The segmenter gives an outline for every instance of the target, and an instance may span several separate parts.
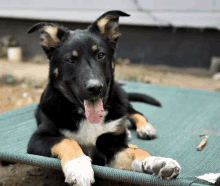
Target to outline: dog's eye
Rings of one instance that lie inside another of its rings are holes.
[[[103,53],[99,53],[98,55],[98,59],[103,59],[105,56],[105,54]]]
[[[73,63],[74,59],[73,61],[73,58],[70,58],[66,60],[70,63]]]

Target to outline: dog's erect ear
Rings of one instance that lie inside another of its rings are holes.
[[[40,36],[41,40],[40,44],[41,44],[46,53],[48,53],[46,52],[52,48],[56,48],[59,45],[60,41],[65,33],[68,32],[68,29],[59,26],[55,24],[51,23],[41,22],[43,23],[38,23],[34,25],[34,26],[29,29],[27,33],[29,34],[34,32],[38,30],[41,34]]]
[[[122,16],[130,16],[130,15],[124,12],[115,10],[116,11],[109,11],[105,13],[96,20],[89,28],[90,29],[97,32],[97,30],[98,30],[100,34],[106,38],[107,38],[112,41],[117,41],[117,40],[120,35],[120,34],[118,31],[119,21],[119,17]]]

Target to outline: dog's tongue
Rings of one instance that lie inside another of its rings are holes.
[[[99,100],[93,101],[84,100],[85,112],[87,118],[90,123],[99,123],[101,120],[103,116],[104,111],[103,104],[102,100],[101,99],[97,99]]]

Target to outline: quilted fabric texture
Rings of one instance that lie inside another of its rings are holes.
[[[208,185],[208,182],[200,180],[194,177],[208,173],[220,173],[220,147],[219,143],[220,139],[220,93],[214,92],[186,89],[171,87],[160,86],[130,82],[123,82],[123,88],[128,92],[133,92],[144,93],[154,97],[162,103],[162,108],[152,106],[142,103],[132,103],[135,109],[142,112],[148,119],[150,123],[154,125],[158,132],[157,138],[150,140],[144,140],[138,139],[135,131],[127,121],[128,127],[132,133],[132,137],[129,142],[149,152],[151,155],[172,158],[178,161],[182,169],[179,177],[170,181],[159,179],[151,175],[140,173],[98,166],[93,165],[96,177],[99,178],[122,182],[126,182],[132,184],[155,185],[191,185],[195,186],[204,185]],[[1,114],[0,115],[0,159],[4,160],[36,165],[56,169],[61,169],[60,161],[57,159],[31,155],[26,154],[27,144],[32,133],[36,130],[36,123],[34,115],[37,103],[35,103],[24,107]],[[202,133],[206,133],[209,137],[206,145],[202,151],[197,151],[196,146],[204,137],[198,136]]]

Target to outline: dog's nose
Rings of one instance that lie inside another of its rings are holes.
[[[101,93],[103,86],[103,85],[99,80],[93,79],[91,80],[89,80],[86,86],[87,90],[91,93],[95,95],[97,95]]]

